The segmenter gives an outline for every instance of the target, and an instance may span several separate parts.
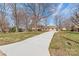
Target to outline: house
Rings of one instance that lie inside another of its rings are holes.
[[[64,26],[62,29],[63,30],[67,30]]]
[[[38,29],[36,30],[40,31],[50,31],[54,29],[56,27],[52,26],[46,26],[38,25],[37,28],[33,27],[32,26],[32,30]]]
[[[79,32],[79,26],[75,25],[74,30],[78,32]]]

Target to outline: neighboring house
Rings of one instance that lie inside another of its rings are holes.
[[[45,26],[39,25],[37,26],[37,30],[40,31],[50,31],[54,29],[54,26]],[[36,28],[34,27],[32,27],[32,30],[35,30]]]
[[[32,27],[33,32],[35,30],[41,31],[44,31],[44,26],[40,25],[36,26],[38,27]]]
[[[67,30],[64,26],[62,29],[63,30]]]
[[[47,30],[50,31],[54,29],[56,27],[52,26],[47,26]]]
[[[79,26],[75,25],[74,30],[78,32],[79,32]]]

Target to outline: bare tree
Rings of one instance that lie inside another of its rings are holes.
[[[27,3],[29,4],[24,4],[24,5],[27,11],[27,7],[32,11],[30,11],[32,15],[31,17],[32,21],[32,26],[33,28],[34,26],[37,31],[37,24],[40,20],[44,18],[47,18],[53,13],[49,10],[52,8],[50,8],[52,4],[49,4],[45,3],[47,4],[39,3],[34,4],[36,3]]]
[[[59,15],[56,15],[55,18],[56,29],[59,30],[61,30],[62,26],[63,16]]]
[[[1,5],[2,8],[0,10],[0,27],[2,32],[8,32],[9,30],[8,24],[6,18],[7,20],[6,15],[5,3]]]
[[[79,26],[79,13],[77,12],[75,12],[73,16],[71,18],[72,21],[75,25]]]
[[[17,10],[17,16],[18,22],[20,27],[25,27],[25,31],[27,31],[28,27],[28,17],[29,17],[26,12],[27,11],[20,9],[22,10]]]
[[[13,14],[13,15],[16,27],[16,32],[18,32],[19,26],[19,20],[17,18],[17,9],[16,5],[18,4],[14,3],[12,4],[13,12],[12,10]]]
[[[43,3],[27,3],[27,4],[21,4],[23,6],[23,10],[18,6],[18,4],[15,3],[9,4],[11,7],[10,9],[12,9],[12,15],[11,15],[13,18],[12,20],[14,20],[15,26],[16,27],[16,32],[18,32],[19,28],[20,25],[23,24],[25,27],[27,32],[28,27],[30,22],[31,23],[30,25],[32,25],[32,27],[35,27],[35,30],[37,30],[38,24],[40,22],[41,19],[47,19],[50,15],[52,15],[51,9],[53,9],[53,7],[56,7],[54,6],[51,8],[52,4],[47,4],[46,2],[44,5]],[[4,17],[3,18],[6,18],[5,15],[3,14]],[[4,4],[4,7],[5,7],[5,4]],[[18,9],[18,7],[21,9]],[[5,10],[5,8],[4,9]],[[31,20],[29,21],[29,20]],[[54,5],[55,5],[55,4]],[[5,13],[5,12],[4,12]],[[46,20],[47,21],[47,20]]]
[[[0,27],[2,32],[8,32],[9,30],[7,21],[4,19],[6,19],[3,12],[0,12]]]

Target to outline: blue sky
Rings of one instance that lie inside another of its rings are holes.
[[[67,3],[63,3],[61,4],[60,2],[59,7],[60,8],[57,7],[59,11],[60,12],[56,12],[58,13],[59,16],[59,14],[65,18],[67,18],[71,16],[72,14],[71,15],[71,10],[73,10],[75,6],[72,4]],[[53,16],[50,16],[48,19],[49,26],[50,25],[55,25],[55,20],[54,22],[55,18],[54,20]]]
[[[57,8],[56,12],[53,14],[57,14],[63,16],[65,18],[67,18],[71,16],[71,10],[74,9],[75,6],[73,4],[67,3],[61,3],[55,8]],[[47,21],[49,25],[55,25],[55,20],[52,12],[52,15],[50,17],[49,16]],[[9,22],[11,25],[12,26],[13,25],[13,21],[11,20],[12,19],[7,17]],[[8,15],[6,16],[11,16],[10,13],[11,15],[10,9],[6,8],[9,9],[7,11]],[[21,4],[17,4],[21,7],[23,7],[19,5]]]

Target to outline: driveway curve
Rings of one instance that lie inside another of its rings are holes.
[[[7,55],[8,56],[49,56],[50,55],[48,49],[50,42],[55,32],[54,30],[52,31],[46,32],[36,36],[29,38],[26,40],[19,42],[7,45],[1,46],[0,47],[1,51]]]

